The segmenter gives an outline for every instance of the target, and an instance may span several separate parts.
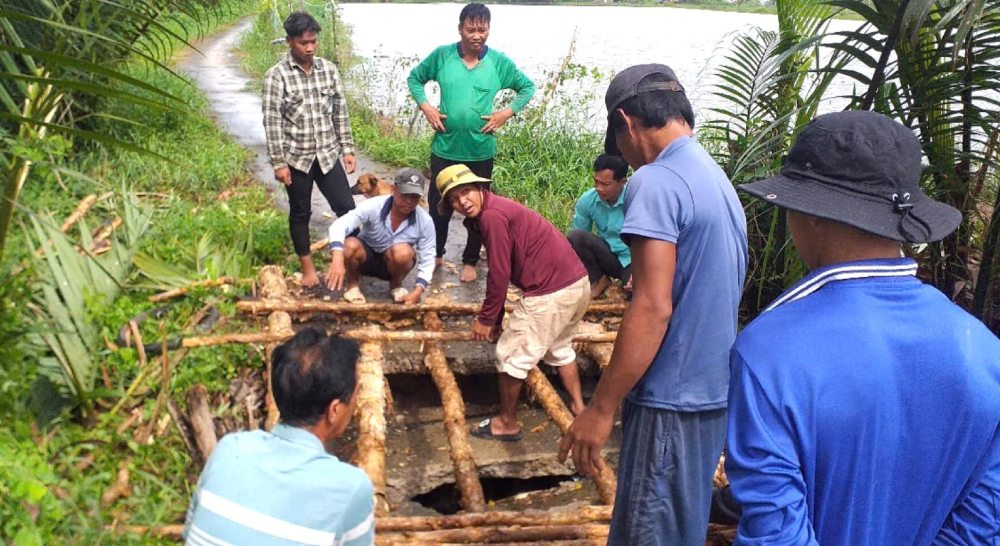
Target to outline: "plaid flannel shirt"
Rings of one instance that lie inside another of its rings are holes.
[[[287,166],[308,173],[315,158],[324,174],[334,167],[341,153],[348,155],[354,154],[354,145],[343,87],[336,66],[326,59],[315,57],[309,75],[288,55],[264,74],[263,115],[269,160],[275,170]]]

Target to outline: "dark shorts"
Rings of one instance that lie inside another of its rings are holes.
[[[727,409],[693,412],[680,412],[636,405],[627,400],[622,405],[622,441],[619,464],[618,484],[608,541],[608,546],[704,546],[706,537],[712,494],[712,480],[724,444],[727,422]]]
[[[363,240],[358,239],[364,249],[366,256],[365,260],[359,268],[359,273],[362,275],[373,277],[383,280],[389,280],[390,276],[385,257],[385,252],[377,252]]]

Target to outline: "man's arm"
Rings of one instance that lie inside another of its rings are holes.
[[[579,229],[587,232],[591,232],[593,227],[592,219],[583,202],[582,196],[576,203],[572,223],[572,229]]]
[[[331,252],[331,261],[326,277],[326,286],[332,290],[338,290],[342,288],[346,272],[346,266],[344,254],[344,242],[347,235],[363,225],[371,222],[373,218],[377,218],[378,213],[385,199],[367,199],[353,209],[335,220],[328,230],[329,248]]]
[[[492,113],[486,116],[482,116],[486,123],[481,130],[484,133],[492,133],[501,127],[512,117],[518,113],[528,104],[535,92],[535,85],[507,56],[500,56],[498,63],[498,69],[501,89],[511,89],[515,91],[516,95],[509,107]]]
[[[564,461],[571,447],[576,471],[592,476],[597,475],[604,465],[599,452],[610,434],[614,413],[626,395],[649,368],[666,334],[672,313],[672,289],[676,263],[676,244],[656,239],[633,237],[632,252],[632,274],[634,289],[632,300],[623,317],[608,368],[602,374],[591,401],[586,408],[575,420],[564,436],[560,446],[559,459]]]
[[[429,286],[435,266],[436,246],[435,230],[432,221],[429,216],[418,211],[418,221],[420,228],[420,236],[415,246],[417,255],[417,277],[414,288],[403,302],[413,304],[418,303],[422,294]]]
[[[369,546],[374,544],[375,527],[374,522],[374,492],[371,482],[366,477],[363,482],[354,492],[345,508],[340,536],[341,540],[339,544],[346,546]]]
[[[333,85],[334,89],[332,119],[341,153],[344,157],[345,169],[348,175],[354,171],[354,164],[355,144],[351,130],[348,109],[343,85],[338,71],[334,63],[328,62],[333,72]]]
[[[730,357],[732,373],[730,382],[727,451],[725,466],[733,494],[742,507],[736,542],[744,545],[793,546],[818,546],[817,540],[808,515],[805,483],[801,473],[792,432],[738,351],[734,349]]]
[[[288,166],[284,150],[284,136],[283,129],[284,119],[281,112],[281,108],[283,100],[283,85],[277,70],[273,69],[265,75],[263,86],[262,105],[263,121],[266,138],[268,158],[275,171]]]
[[[425,84],[436,78],[441,48],[438,48],[411,70],[407,79],[407,85],[411,95],[434,131],[445,132],[443,121],[447,116],[440,113],[438,109],[429,102],[426,95]]]
[[[482,308],[477,318],[477,322],[482,326],[493,328],[498,325],[503,313],[507,289],[510,283],[511,271],[512,240],[510,236],[509,226],[505,219],[499,215],[489,214],[482,214],[479,220],[489,264],[486,286],[486,294]]]

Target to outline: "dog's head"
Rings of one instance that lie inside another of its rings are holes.
[[[373,195],[377,186],[378,178],[374,173],[367,172],[360,175],[352,189],[352,194],[357,195],[364,195],[369,197]]]

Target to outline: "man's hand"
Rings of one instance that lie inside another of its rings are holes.
[[[285,166],[279,168],[275,170],[274,175],[276,180],[282,184],[286,186],[290,186],[292,182],[291,174],[289,166]]]
[[[406,305],[414,305],[420,302],[422,295],[423,291],[424,291],[423,287],[418,285],[414,287],[405,298],[400,302]]]
[[[592,405],[588,405],[582,413],[577,416],[563,437],[559,447],[558,460],[563,463],[572,448],[573,460],[576,471],[590,477],[596,477],[604,468],[605,464],[600,453],[610,434],[613,424],[613,412],[608,413],[600,411]]]
[[[329,289],[335,291],[342,288],[346,270],[343,251],[335,249],[332,253],[332,257],[330,266],[326,276],[326,284]]]
[[[429,103],[425,103],[421,104],[420,108],[431,127],[438,132],[444,132],[446,131],[443,120],[447,118],[447,115],[442,114],[433,106]]]
[[[480,117],[488,122],[482,127],[481,132],[484,133],[489,134],[494,132],[504,125],[514,114],[513,110],[509,107],[491,114],[482,116]]]
[[[351,174],[355,172],[356,168],[356,162],[354,154],[344,154],[343,157],[343,164],[346,174]]]
[[[494,334],[499,330],[494,326],[486,326],[479,322],[479,320],[474,318],[472,324],[472,331],[473,339],[479,341],[492,341],[498,337]]]

